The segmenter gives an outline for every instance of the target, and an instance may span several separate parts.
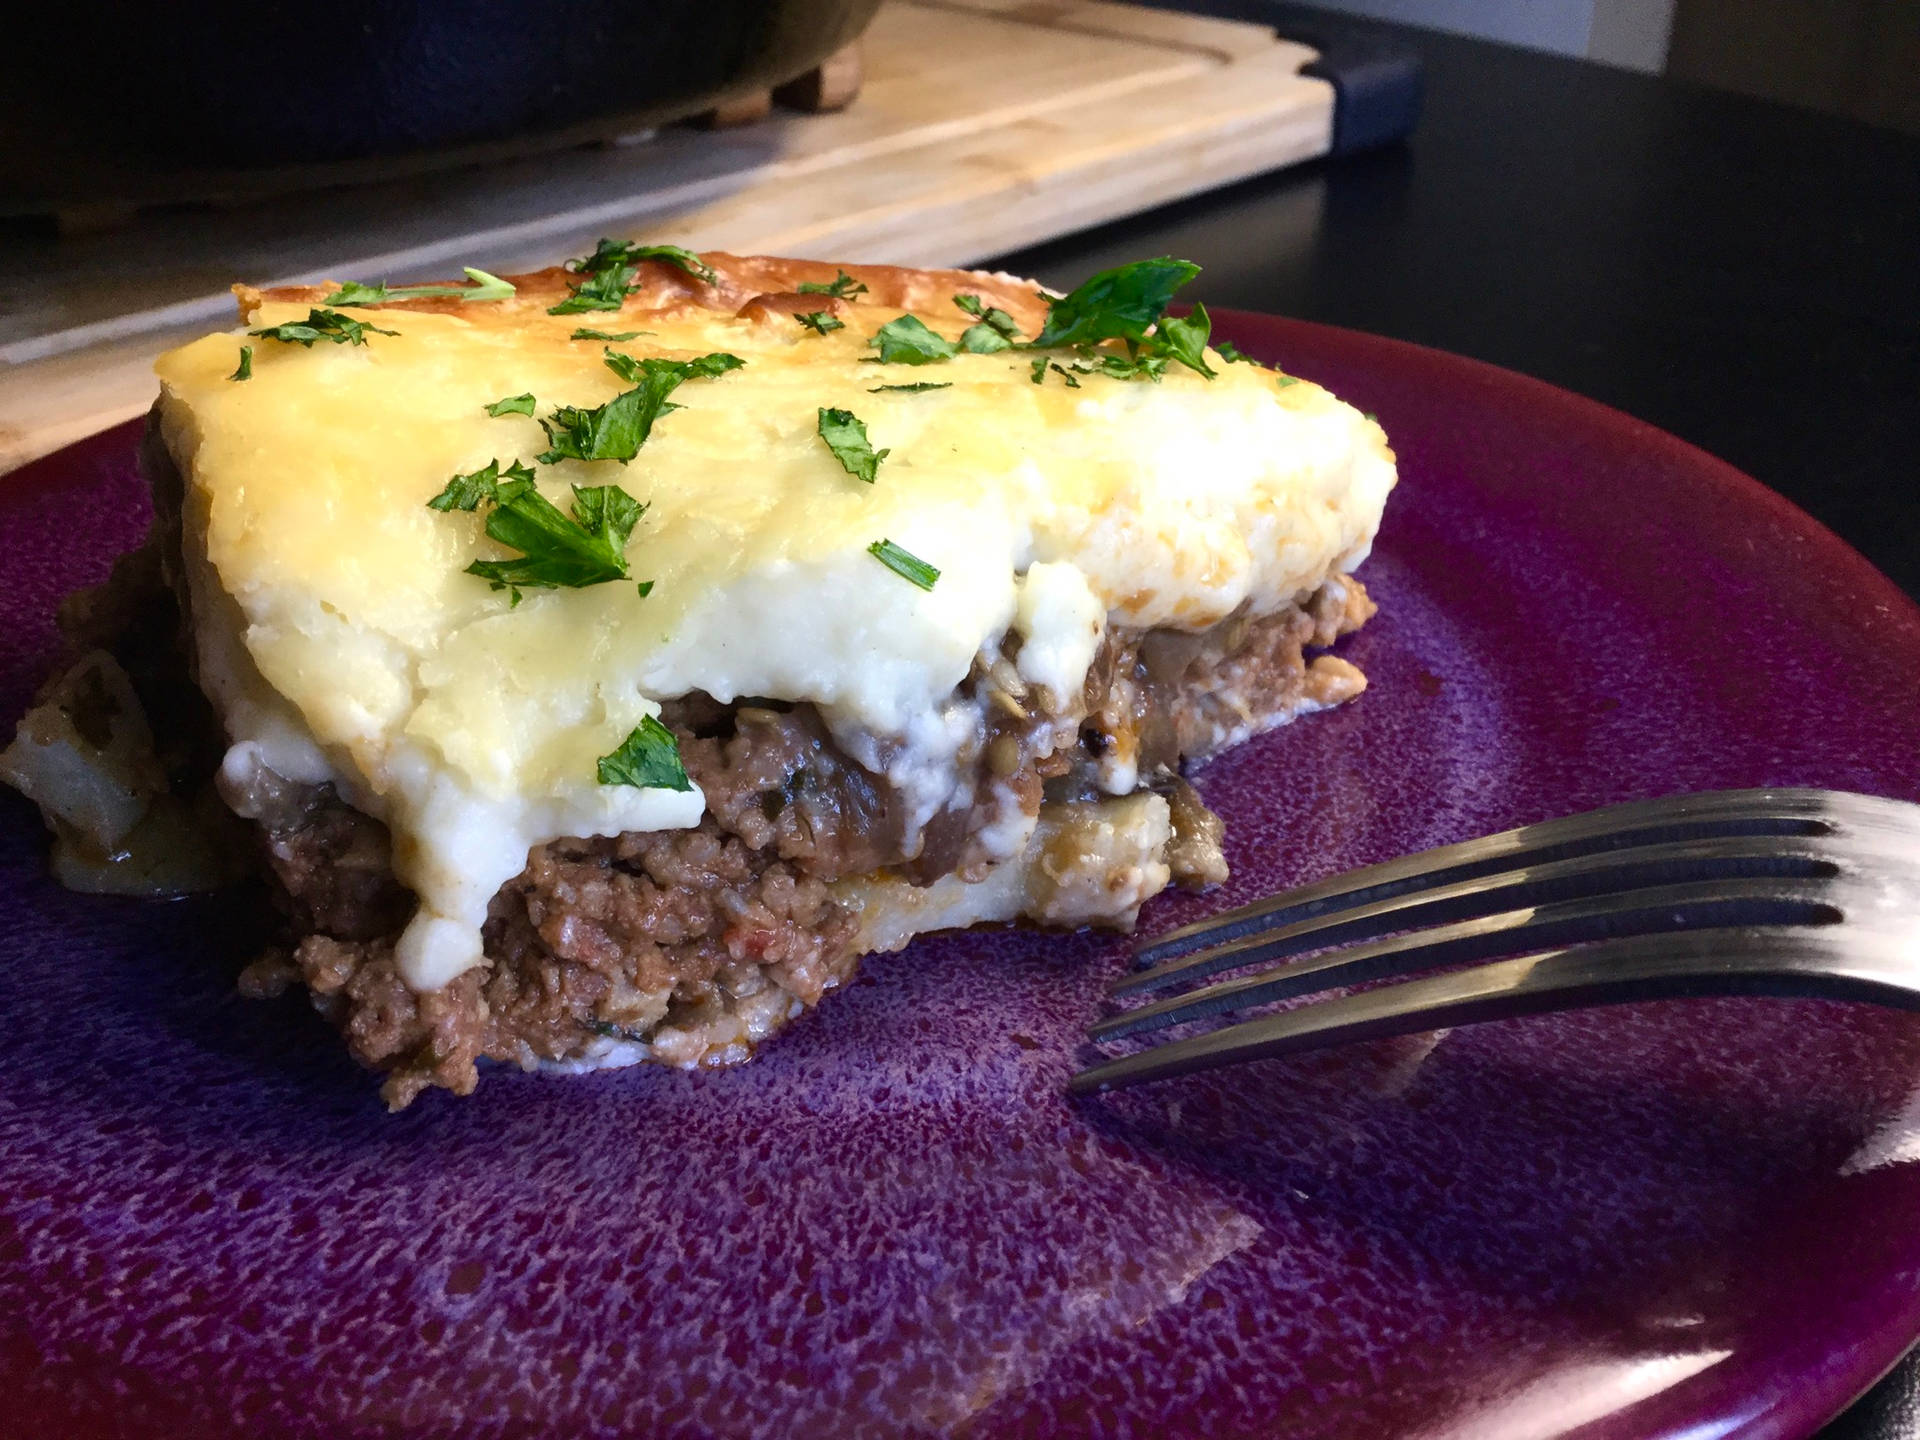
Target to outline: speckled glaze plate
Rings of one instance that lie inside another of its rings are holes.
[[[67,896],[47,880],[33,812],[8,795],[0,849],[0,1433],[67,1437],[1120,1436],[1358,1440],[1805,1436],[1893,1363],[1920,1319],[1920,1016],[1782,1000],[1681,1001],[1488,1026],[1287,1060],[1074,1104],[1061,1087],[1124,947],[1111,937],[967,934],[914,944],[735,1071],[691,1075],[646,1069],[562,1081],[494,1072],[471,1100],[435,1094],[395,1117],[300,998],[246,1003],[231,984],[259,922],[231,904],[155,905]],[[1703,454],[1619,414],[1509,373],[1382,339],[1244,314],[1221,320],[1226,336],[1377,413],[1401,454],[1403,479],[1366,577],[1382,612],[1345,650],[1374,682],[1359,702],[1260,739],[1200,772],[1200,789],[1227,820],[1233,882],[1213,896],[1155,901],[1148,931],[1332,870],[1604,802],[1721,785],[1820,784],[1920,799],[1920,612],[1851,551],[1785,502]],[[0,481],[0,716],[10,725],[48,661],[57,596],[99,578],[145,522],[129,426]]]

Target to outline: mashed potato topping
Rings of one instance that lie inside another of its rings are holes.
[[[1314,384],[1214,357],[1214,380],[1174,365],[1159,382],[1047,373],[1036,385],[1027,353],[961,354],[935,365],[875,364],[871,336],[905,312],[952,340],[972,322],[945,292],[990,289],[1033,333],[1038,294],[1000,278],[951,276],[937,288],[890,295],[879,271],[869,294],[829,304],[844,326],[818,334],[778,307],[754,303],[753,263],[710,257],[736,289],[722,303],[690,283],[655,305],[637,294],[620,313],[549,315],[559,284],[500,303],[352,310],[391,332],[354,347],[211,334],[160,359],[163,433],[188,483],[184,512],[200,667],[230,730],[229,767],[260,764],[300,779],[326,778],[392,829],[395,871],[422,902],[396,953],[408,984],[430,991],[479,961],[488,900],[545,840],[695,825],[701,793],[599,784],[595,765],[664,700],[689,693],[813,702],[842,744],[910,795],[922,825],[948,801],[956,758],[979,724],[951,699],[977,658],[1016,635],[1021,678],[1062,693],[1079,689],[1105,624],[1203,630],[1247,604],[1256,616],[1285,606],[1366,557],[1395,470],[1379,427]],[[602,360],[607,348],[638,358],[736,354],[743,368],[682,383],[632,463],[567,461],[537,467],[540,490],[565,509],[569,486],[619,485],[648,507],[625,549],[634,582],[527,592],[516,606],[465,567],[505,553],[482,533],[482,516],[427,508],[453,475],[536,456],[548,443],[535,417],[488,414],[489,403],[530,391],[542,417],[558,406],[597,407],[628,387]],[[871,485],[848,474],[816,432],[821,406],[852,412],[886,456]],[[932,590],[911,585],[868,553],[886,538],[940,571]],[[253,298],[250,327],[302,320],[313,302]],[[582,326],[643,333],[617,343],[570,338]],[[254,348],[250,380],[232,380],[243,342]]]

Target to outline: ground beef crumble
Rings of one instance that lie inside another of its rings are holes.
[[[889,866],[924,879],[980,863],[968,848],[988,809],[983,802],[935,821],[915,855],[903,852],[901,804],[888,785],[840,751],[811,707],[755,700],[728,707],[696,695],[668,704],[663,714],[710,809],[696,829],[555,841],[532,850],[526,869],[495,896],[483,937],[490,962],[431,994],[416,994],[399,978],[391,947],[413,903],[389,873],[386,829],[320,786],[227,797],[253,816],[296,935],[291,965],[362,1064],[387,1072],[383,1095],[398,1108],[429,1087],[471,1092],[481,1058],[524,1066],[576,1058],[607,1042],[650,1042],[657,1057],[715,1064],[747,1057],[758,1038],[851,977],[856,920],[832,899],[831,882]],[[1050,731],[1013,696],[1001,697],[975,759],[985,791],[996,782],[1030,815],[1042,800],[1092,794],[1102,766],[1124,751],[1142,779],[1167,789],[1183,829],[1174,846],[1200,856],[1185,873],[1190,884],[1218,881],[1206,860],[1219,825],[1177,777],[1177,764],[1230,743],[1267,717],[1338,700],[1359,687],[1357,671],[1330,656],[1307,656],[1363,623],[1374,609],[1357,582],[1340,576],[1299,605],[1259,619],[1238,614],[1203,634],[1115,631],[1089,674],[1083,721],[1066,749],[1038,737]],[[277,956],[248,982],[263,992],[284,984],[289,966]],[[994,667],[981,666],[969,684],[992,688]]]

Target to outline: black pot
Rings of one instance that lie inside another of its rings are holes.
[[[724,101],[793,79],[860,35],[880,0],[343,0],[268,0],[245,6],[137,0],[101,0],[61,20],[50,5],[0,47],[0,183],[10,209],[39,199],[87,204],[166,194],[171,183],[202,190],[220,172],[250,190],[266,171],[294,167],[326,171],[406,159],[383,173],[628,131],[703,112]]]

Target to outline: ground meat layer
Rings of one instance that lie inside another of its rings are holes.
[[[1374,609],[1357,581],[1338,576],[1297,606],[1260,618],[1239,614],[1204,633],[1112,631],[1079,697],[1051,701],[1020,686],[1007,655],[983,658],[965,687],[987,717],[978,744],[961,757],[975,779],[972,797],[908,838],[900,799],[883,780],[844,754],[810,706],[755,701],[727,707],[697,695],[667,705],[664,716],[709,807],[695,830],[554,841],[531,851],[526,870],[496,895],[484,936],[489,963],[431,994],[415,994],[399,979],[391,949],[413,900],[391,877],[385,828],[331,793],[262,778],[249,793],[226,796],[235,811],[255,817],[298,944],[249,968],[242,987],[263,994],[302,982],[363,1063],[386,1072],[385,1098],[400,1107],[431,1086],[470,1092],[482,1058],[532,1067],[548,1062],[730,1064],[853,973],[856,921],[833,897],[832,882],[891,869],[921,884],[954,872],[970,879],[993,864],[992,836],[1011,807],[1031,817],[1045,798],[1071,801],[1144,784],[1169,790],[1177,829],[1169,860],[1189,884],[1218,881],[1218,822],[1177,778],[1177,767],[1295,714],[1344,700],[1364,683],[1345,661],[1309,653],[1364,623]]]

